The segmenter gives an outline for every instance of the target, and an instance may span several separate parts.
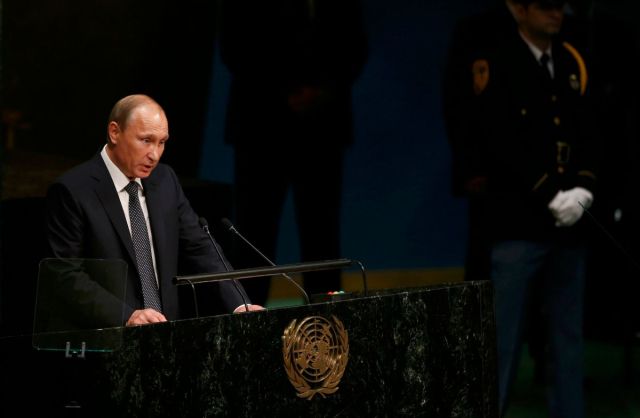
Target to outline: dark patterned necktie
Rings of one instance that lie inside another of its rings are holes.
[[[540,63],[545,74],[548,80],[552,80],[553,79],[549,66],[550,57],[547,53],[543,53],[540,58]]]
[[[144,304],[144,308],[152,308],[159,312],[162,311],[161,303],[154,270],[150,243],[145,220],[141,207],[138,195],[139,184],[132,180],[125,188],[129,196],[129,213],[131,225],[131,233],[142,287]]]

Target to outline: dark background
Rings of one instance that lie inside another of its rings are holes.
[[[215,2],[190,0],[181,2],[138,0],[133,2],[124,0],[64,0],[53,3],[41,0],[2,0],[2,95],[4,107],[19,109],[23,114],[22,125],[16,132],[16,148],[22,151],[64,155],[82,160],[97,151],[106,140],[106,119],[115,101],[129,93],[147,93],[164,105],[170,121],[171,135],[180,139],[171,143],[173,150],[164,157],[183,175],[196,175],[198,167],[197,159],[201,145],[215,34]]]
[[[167,111],[172,139],[163,160],[174,166],[199,212],[209,218],[216,233],[218,219],[231,213],[232,149],[223,143],[222,137],[228,75],[218,58],[216,46],[216,1],[120,0],[1,0],[0,102],[3,112],[2,137],[3,212],[2,267],[4,285],[0,289],[0,297],[21,303],[7,279],[32,282],[38,256],[33,240],[39,235],[41,205],[16,210],[15,199],[41,197],[48,183],[62,171],[96,153],[105,142],[106,117],[115,101],[126,94],[146,93],[157,99]],[[364,0],[365,19],[370,43],[370,58],[354,89],[354,102],[356,141],[346,155],[343,216],[343,256],[361,260],[369,270],[385,270],[462,268],[466,243],[466,201],[450,194],[450,157],[441,114],[441,83],[448,44],[455,21],[495,3],[488,0]],[[605,152],[608,179],[598,219],[624,248],[622,252],[605,233],[594,233],[588,293],[588,325],[592,335],[616,338],[640,317],[632,314],[630,296],[638,287],[637,221],[626,216],[638,207],[632,197],[637,186],[633,172],[639,133],[632,122],[638,115],[634,87],[639,73],[634,48],[640,35],[634,26],[640,15],[639,3],[631,0],[585,1],[574,2],[576,13],[591,22],[589,33],[592,50],[599,54],[594,77],[611,106],[602,109],[611,129]],[[297,261],[297,240],[289,204],[283,217],[278,263]],[[613,222],[612,211],[619,206],[625,209],[622,222]],[[22,219],[36,219],[23,230]],[[228,239],[225,234],[215,234],[221,242]]]

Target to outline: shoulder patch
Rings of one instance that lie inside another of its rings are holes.
[[[584,60],[579,52],[572,45],[567,42],[563,42],[563,47],[573,56],[577,63],[580,72],[579,81],[580,94],[583,95],[585,94],[588,79],[588,75],[586,66]],[[575,74],[571,76],[575,78]]]
[[[488,84],[490,75],[489,70],[489,62],[485,59],[478,59],[473,62],[472,66],[473,86],[474,92],[477,96],[482,93]]]

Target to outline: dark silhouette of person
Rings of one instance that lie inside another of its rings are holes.
[[[227,112],[225,140],[235,148],[235,216],[238,227],[270,260],[275,260],[281,214],[288,191],[292,191],[299,237],[301,262],[340,258],[340,217],[344,151],[353,141],[351,88],[363,69],[368,51],[363,25],[361,6],[358,0],[278,0],[267,2],[259,0],[224,0],[221,9],[220,49],[222,58],[232,77]],[[340,289],[340,270],[304,273],[304,287],[310,295]],[[244,284],[252,300],[262,305],[267,300],[269,280],[247,280]],[[248,267],[266,265],[265,261],[237,244],[235,254],[243,254],[233,265]]]

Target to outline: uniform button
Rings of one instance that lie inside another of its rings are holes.
[[[553,122],[556,126],[559,126],[560,124],[560,118],[558,117],[554,117]]]
[[[557,96],[556,95],[552,95],[551,97],[551,101],[554,102],[558,101],[557,100]]]
[[[526,116],[527,112],[527,109],[526,108],[522,108],[520,112],[522,116]]]

